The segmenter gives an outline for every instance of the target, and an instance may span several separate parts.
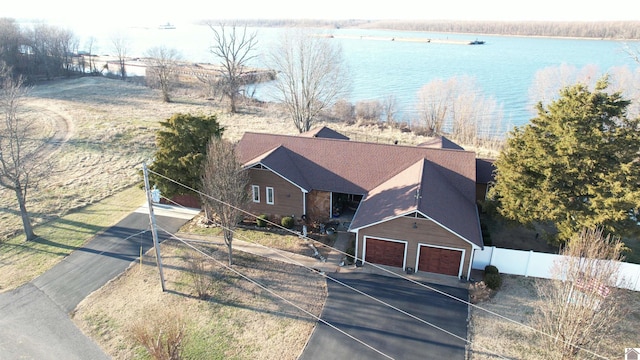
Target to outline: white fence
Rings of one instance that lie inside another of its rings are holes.
[[[551,269],[554,261],[562,259],[562,255],[516,250],[485,246],[484,250],[475,251],[472,268],[483,270],[486,265],[493,265],[497,267],[501,273],[516,275],[537,277],[542,278],[552,278]],[[622,262],[619,269],[620,273],[620,286],[626,288],[636,291],[640,291],[640,265]]]

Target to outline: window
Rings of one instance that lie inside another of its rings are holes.
[[[269,204],[273,205],[274,203],[274,188],[270,187],[266,187],[266,200],[267,204]]]
[[[253,202],[258,203],[260,202],[260,187],[257,185],[252,185],[252,196]]]

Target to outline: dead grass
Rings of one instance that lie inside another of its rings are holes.
[[[207,300],[198,299],[187,270],[186,258],[193,255],[193,251],[176,242],[166,242],[161,245],[167,288],[167,293],[161,291],[158,273],[153,256],[147,253],[144,258],[144,265],[134,264],[124,273],[84,300],[78,307],[74,315],[74,321],[85,332],[93,337],[106,352],[115,359],[134,359],[145,358],[145,351],[132,340],[130,332],[134,325],[155,313],[171,309],[182,314],[187,324],[184,353],[185,358],[204,359],[296,359],[300,354],[315,325],[315,319],[224,268],[213,260],[208,262],[209,268],[214,277],[212,296]],[[316,315],[320,314],[326,295],[326,285],[321,277],[298,267],[242,253],[236,251],[234,269],[258,281],[293,303]],[[227,255],[224,247],[211,246],[204,249],[224,265]]]
[[[260,104],[256,105],[244,104],[238,114],[227,113],[217,102],[184,90],[176,93],[172,103],[163,103],[158,92],[147,87],[128,82],[100,77],[85,77],[73,79],[53,81],[35,86],[24,103],[24,111],[37,118],[43,129],[49,126],[48,136],[53,130],[50,124],[64,122],[68,128],[66,140],[51,158],[53,166],[29,194],[27,205],[36,225],[59,217],[70,211],[98,201],[140,181],[138,173],[142,162],[151,158],[155,148],[155,134],[160,122],[169,118],[176,113],[217,114],[218,119],[225,129],[224,136],[233,141],[238,140],[247,131],[296,135],[297,131],[284,112],[274,105]],[[355,140],[414,145],[424,142],[429,138],[394,128],[368,123],[348,125],[343,123],[331,123],[321,122],[316,125],[328,125]],[[21,230],[21,224],[14,195],[5,189],[0,189],[0,222],[4,225],[0,232],[0,239],[10,237]]]
[[[534,331],[522,326],[497,317],[485,311],[472,307],[469,328],[469,334],[472,345],[469,358],[474,360],[479,359],[499,359],[495,354],[512,359],[554,359],[554,357],[544,352],[539,337]],[[541,305],[534,286],[534,281],[548,281],[509,275],[503,275],[503,286],[488,300],[477,305],[482,308],[529,326],[536,307]],[[616,333],[607,340],[597,352],[606,358],[622,358],[626,347],[638,347],[637,323],[640,323],[640,293],[628,291],[629,303],[632,311],[617,328]]]
[[[0,265],[2,272],[0,279],[0,291],[6,291],[17,287],[31,280],[44,272],[56,264],[99,232],[115,223],[144,203],[144,192],[136,187],[131,187],[117,194],[104,199],[79,211],[69,213],[62,217],[42,225],[35,229],[38,239],[26,242],[23,235],[14,237],[0,244]]]

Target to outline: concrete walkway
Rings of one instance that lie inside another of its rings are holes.
[[[419,282],[450,286],[460,288],[468,288],[468,283],[457,279],[456,277],[422,272],[411,274],[406,274],[399,268],[392,267],[374,264],[365,264],[359,268],[354,265],[341,265],[346,257],[343,253],[348,247],[355,234],[340,230],[337,233],[337,238],[331,250],[324,261],[317,258],[266,247],[261,245],[237,239],[233,239],[233,249],[284,262],[317,270],[325,273],[330,276],[331,273],[354,273],[375,274],[396,277],[408,278]],[[184,233],[177,234],[177,236],[183,239],[198,240],[210,242],[220,245],[224,245],[224,241],[222,237],[196,235]]]

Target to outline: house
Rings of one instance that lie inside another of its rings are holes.
[[[251,201],[248,210],[255,214],[266,214],[272,217],[290,216],[312,222],[321,222],[351,214],[348,230],[356,235],[356,258],[364,262],[393,266],[409,271],[422,271],[444,274],[469,279],[474,251],[483,247],[476,202],[476,153],[463,150],[448,140],[440,139],[440,145],[408,146],[353,141],[329,128],[324,127],[298,136],[245,133],[237,145],[237,153],[240,161],[249,172]]]

